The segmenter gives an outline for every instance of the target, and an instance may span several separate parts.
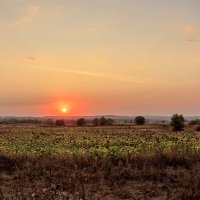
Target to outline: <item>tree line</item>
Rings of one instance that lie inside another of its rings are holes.
[[[37,119],[26,119],[8,118],[0,119],[0,124],[10,124],[25,123],[38,124],[42,124],[42,123],[50,126],[54,126],[54,125],[58,126],[62,126],[66,125],[66,121],[62,119],[52,120],[54,119],[47,119],[44,121]],[[67,123],[70,124],[72,124],[78,126],[84,126],[88,125],[97,126],[111,126],[117,123],[111,118],[102,117],[96,118],[95,118],[92,120],[88,120],[82,117],[76,120],[71,120]],[[183,116],[184,115],[174,114],[171,118],[170,124],[171,126],[173,131],[180,131],[184,130],[185,124],[185,120]],[[145,117],[141,116],[137,116],[134,120],[134,124],[142,126],[143,125],[147,122],[146,121]],[[200,120],[198,119],[197,119],[189,122],[189,125],[196,125],[196,131],[200,131]]]
[[[174,114],[171,118],[170,124],[172,128],[172,130],[177,132],[179,131],[183,131],[185,126],[185,120],[183,116],[184,115]],[[92,121],[93,126],[110,126],[114,124],[115,122],[114,120],[110,118],[101,117],[99,118],[94,118]],[[145,117],[141,116],[137,116],[136,118],[135,116],[134,122],[136,125],[140,125],[141,126],[145,124],[146,122],[146,121]],[[76,120],[76,125],[79,126],[86,126],[87,124],[87,120],[84,118],[80,118]],[[196,119],[198,120],[193,120],[188,124],[190,125],[200,125],[200,120]],[[55,124],[58,125],[63,125],[65,124],[64,120],[56,120]],[[196,131],[200,131],[200,126],[198,126],[196,129]]]
[[[170,124],[172,128],[173,131],[180,131],[184,130],[185,124],[185,120],[183,116],[183,115],[174,114],[171,118],[171,120]],[[99,118],[94,118],[92,121],[92,125],[95,126],[110,126],[114,124],[115,122],[114,120],[110,118],[101,117]],[[134,122],[136,125],[140,125],[141,126],[145,124],[146,122],[146,121],[145,117],[141,116],[137,116],[136,118],[135,116]],[[88,122],[85,118],[80,118],[76,120],[76,125],[79,126],[86,126]],[[56,120],[55,123],[55,125],[65,125],[65,124],[64,120]],[[199,123],[200,125],[200,120],[196,120],[189,123],[192,125],[197,124]]]

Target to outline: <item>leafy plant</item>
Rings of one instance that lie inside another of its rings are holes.
[[[196,127],[195,131],[196,131],[200,132],[200,126]]]
[[[136,125],[144,125],[145,123],[145,118],[142,116],[137,116],[134,121]]]
[[[171,118],[171,122],[172,130],[175,131],[182,131],[183,130],[185,125],[184,124],[185,119],[184,119],[183,115],[174,114]]]
[[[64,120],[56,120],[55,123],[57,126],[64,126],[65,124]]]
[[[80,126],[85,126],[87,122],[86,121],[84,118],[79,118],[76,122],[77,125]]]

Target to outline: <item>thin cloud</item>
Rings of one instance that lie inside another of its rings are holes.
[[[189,42],[197,42],[199,40],[192,38],[191,39],[187,39],[184,41]]]
[[[36,59],[36,57],[28,57],[27,59],[31,61],[35,61]]]
[[[179,26],[179,28],[183,33],[188,34],[196,33],[197,31],[197,30],[196,26],[195,26],[191,24],[187,24]]]
[[[129,76],[118,74],[112,74],[97,72],[85,71],[69,69],[53,68],[45,68],[49,70],[64,72],[67,73],[79,74],[80,75],[94,77],[106,79],[118,81],[130,83],[141,84],[146,84],[152,82],[152,80],[149,80],[145,78],[133,76]]]
[[[40,7],[35,5],[31,5],[31,6],[26,7],[24,15],[18,18],[14,21],[8,22],[7,25],[9,27],[22,27],[27,25],[31,23],[38,13],[40,8]]]
[[[48,98],[44,98],[38,99],[40,98],[35,98],[32,96],[21,98],[20,99],[13,96],[12,96],[8,99],[0,99],[0,106],[13,105],[17,106],[22,105],[36,105],[41,104],[39,105],[45,104],[46,101],[47,103]],[[12,97],[14,98],[11,98]]]
[[[93,27],[88,27],[81,30],[77,31],[73,31],[66,33],[73,37],[75,37],[88,36],[95,35],[97,32],[98,34],[98,32],[97,28]]]

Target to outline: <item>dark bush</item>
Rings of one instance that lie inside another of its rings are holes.
[[[182,131],[184,128],[184,122],[185,120],[183,116],[182,115],[174,114],[171,118],[171,122],[172,130],[175,131]]]
[[[107,125],[107,119],[105,117],[101,117],[99,120],[99,125],[103,125],[101,126],[106,125]]]
[[[98,126],[99,124],[99,119],[98,118],[94,118],[92,121],[92,123],[94,126]]]
[[[200,126],[196,127],[195,131],[196,131],[200,132]]]
[[[199,119],[195,119],[195,120],[190,121],[189,125],[200,125],[200,120]]]
[[[77,126],[85,126],[87,122],[86,121],[84,118],[79,118],[76,122]]]
[[[109,118],[107,120],[107,125],[113,125],[114,121],[113,119]]]
[[[109,118],[102,117],[100,118],[94,118],[92,122],[94,126],[98,126],[99,125],[104,126],[109,125],[113,125],[114,121],[113,119]]]
[[[54,120],[52,119],[47,119],[45,122],[45,124],[50,125],[54,125]]]
[[[142,116],[137,116],[134,121],[136,125],[144,125],[145,123],[145,118]]]
[[[55,124],[58,126],[64,126],[65,124],[64,120],[56,120]]]

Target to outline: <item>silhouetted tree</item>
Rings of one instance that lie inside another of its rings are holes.
[[[113,125],[114,121],[113,119],[109,118],[107,120],[107,125]]]
[[[55,123],[57,126],[64,126],[65,124],[64,120],[60,119],[62,120],[56,120]]]
[[[45,124],[50,125],[54,125],[54,120],[52,119],[47,119],[45,122]]]
[[[184,122],[185,120],[183,116],[182,115],[174,114],[171,118],[171,122],[172,130],[175,131],[182,131],[184,127]]]
[[[145,124],[145,118],[142,116],[137,116],[134,121],[136,123],[134,124],[141,125]]]
[[[99,124],[103,126],[103,125],[107,125],[107,119],[105,117],[101,117],[99,120]]]
[[[200,125],[200,120],[199,119],[195,119],[195,120],[190,121],[189,125]]]
[[[78,120],[77,118],[76,124],[79,126],[85,126],[87,122],[86,121],[84,118],[79,118]]]
[[[92,123],[94,126],[98,126],[99,124],[99,119],[98,118],[94,118],[92,121]]]

